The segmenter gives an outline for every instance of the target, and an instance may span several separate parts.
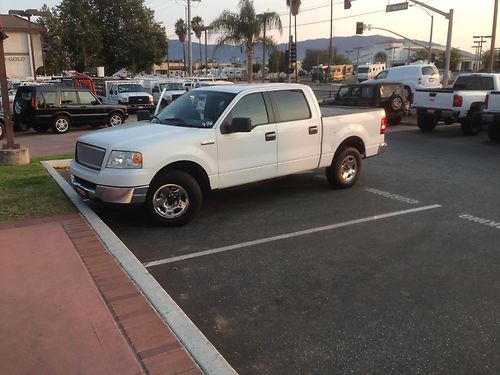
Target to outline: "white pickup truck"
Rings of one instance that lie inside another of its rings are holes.
[[[178,225],[188,222],[201,206],[202,192],[235,186],[315,169],[326,167],[326,176],[330,184],[341,189],[353,186],[361,173],[361,159],[377,155],[385,149],[386,120],[383,109],[334,107],[320,107],[311,89],[307,86],[296,84],[260,84],[215,86],[191,90],[176,100],[147,122],[130,123],[110,130],[104,129],[80,137],[77,142],[75,157],[71,164],[71,176],[74,189],[83,197],[98,201],[117,203],[143,203],[152,218],[158,223],[165,225]],[[139,112],[139,120],[146,113]]]
[[[474,73],[459,75],[453,85],[453,89],[436,89],[416,90],[412,107],[417,110],[417,123],[419,128],[423,131],[432,131],[436,126],[439,121],[443,121],[447,124],[451,124],[456,122],[460,122],[462,131],[464,135],[477,135],[480,131],[482,126],[481,113],[483,109],[486,95],[490,90],[500,90],[500,74]]]
[[[483,123],[487,124],[488,128],[488,135],[492,141],[500,141],[500,91],[492,91],[487,94],[485,100],[484,107],[484,111],[482,114],[482,119]]]
[[[119,104],[127,106],[130,109],[143,109],[152,110],[154,109],[153,96],[146,91],[140,82],[124,80],[102,80],[102,82],[93,81],[96,83],[96,90],[98,98],[105,104]]]

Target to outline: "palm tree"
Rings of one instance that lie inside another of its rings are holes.
[[[175,33],[179,38],[180,42],[182,43],[183,49],[183,54],[184,72],[186,71],[186,67],[185,48],[185,43],[187,31],[186,29],[186,25],[183,19],[178,19],[175,24]]]
[[[248,82],[252,82],[253,60],[255,52],[255,45],[260,36],[261,25],[256,16],[253,1],[249,0],[240,0],[239,4],[240,10],[238,14],[225,9],[220,16],[211,23],[214,32],[220,32],[221,34],[217,41],[217,45],[239,45],[246,44]]]
[[[196,16],[192,18],[191,22],[191,26],[199,42],[200,60],[200,67],[202,64],[202,50],[201,39],[202,31],[203,27],[204,27],[202,18],[200,16]]]
[[[266,43],[268,43],[266,36],[266,28],[277,28],[282,34],[282,24],[279,15],[275,12],[268,11],[263,13],[256,16],[260,23],[263,33],[262,39],[263,45],[263,59],[262,57],[263,64],[263,68],[262,66],[263,72],[263,82],[265,82],[266,51]]]

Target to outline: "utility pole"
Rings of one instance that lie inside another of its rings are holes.
[[[494,0],[494,9],[493,22],[491,38],[490,59],[488,66],[488,72],[491,73],[494,71],[496,55],[495,49],[496,35],[497,13],[498,15],[498,0]]]
[[[331,0],[330,13],[330,29],[329,48],[328,60],[327,77],[327,82],[330,77],[332,61],[332,48],[333,28],[333,0]]]
[[[491,36],[487,35],[484,35],[480,36],[473,36],[473,40],[474,39],[481,39],[477,41],[475,40],[474,43],[477,44],[478,44],[478,63],[479,67],[481,67],[483,63],[482,59],[483,57],[483,44],[486,43],[487,39],[491,38]]]
[[[187,2],[187,23],[188,45],[188,71],[190,78],[193,74],[192,69],[192,44],[191,29],[191,1],[196,1],[200,2],[202,0],[186,0]]]
[[[358,64],[359,66],[360,50],[364,48],[362,47],[353,47],[353,50],[356,50],[357,54],[356,60],[356,64]]]

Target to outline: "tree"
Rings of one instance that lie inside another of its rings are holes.
[[[186,67],[185,46],[185,42],[186,38],[187,30],[185,23],[183,19],[178,19],[175,24],[175,33],[178,37],[180,42],[182,43],[183,49],[183,53],[184,71],[186,71]]]
[[[253,1],[249,0],[240,0],[239,5],[240,9],[238,14],[225,9],[220,16],[214,20],[211,24],[215,33],[220,31],[221,35],[217,41],[217,45],[246,45],[248,82],[252,82],[252,73],[253,59],[255,52],[255,45],[258,38],[260,37],[261,25],[256,16]]]
[[[455,48],[451,48],[450,57],[450,61],[449,70],[452,71],[456,70],[458,63],[459,62],[461,57],[461,53],[459,49]],[[439,59],[436,59],[435,65],[440,69],[444,69],[445,61],[445,53],[444,51],[439,54]]]
[[[427,49],[419,49],[411,56],[410,60],[413,62],[420,61],[427,61],[429,57],[429,54]]]
[[[386,53],[381,51],[380,51],[375,54],[373,62],[375,63],[378,62],[383,63],[387,63],[388,57]]]
[[[263,56],[262,60],[264,65],[263,70],[263,83],[265,80],[265,72],[266,50],[266,45],[269,44],[268,38],[266,36],[266,32],[267,28],[277,28],[282,34],[282,24],[279,15],[275,12],[268,11],[263,13],[256,16],[260,24],[263,31],[262,39],[263,47]]]
[[[202,59],[202,53],[201,36],[203,27],[204,27],[202,18],[198,16],[196,16],[192,18],[191,22],[191,26],[199,42],[200,61],[200,65],[201,67]]]
[[[482,61],[483,65],[487,70],[490,61],[491,51],[492,50],[488,50],[484,52],[482,56]],[[500,50],[496,50],[496,55],[494,60],[493,71],[494,72],[496,72],[498,69],[498,63],[500,59]]]
[[[268,63],[269,71],[273,73],[278,73],[286,71],[287,64],[288,58],[286,53],[282,51],[279,51],[275,50],[275,51],[271,53]]]

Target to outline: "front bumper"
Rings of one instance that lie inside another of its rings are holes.
[[[97,185],[73,175],[71,175],[71,182],[74,189],[80,196],[95,201],[110,203],[128,204],[135,203],[144,203],[145,201],[148,188],[148,185],[144,186],[128,187],[125,188],[108,186]]]

